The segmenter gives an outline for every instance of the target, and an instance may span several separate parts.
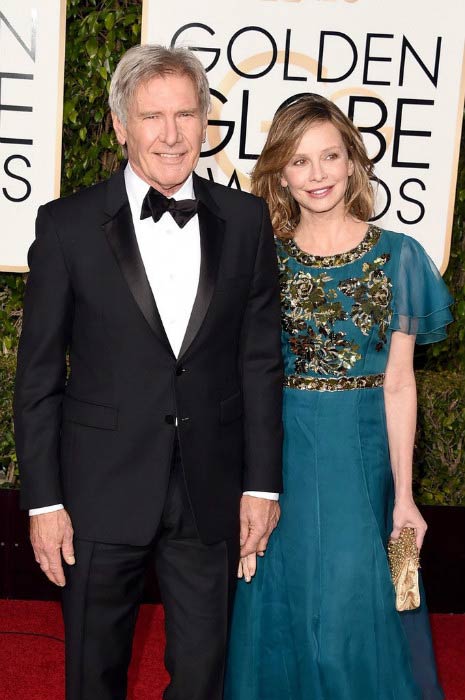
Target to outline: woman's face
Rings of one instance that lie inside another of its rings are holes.
[[[296,152],[284,168],[281,177],[281,183],[283,187],[288,187],[291,194],[298,203],[301,209],[313,214],[320,214],[331,212],[345,214],[345,206],[344,197],[349,179],[354,169],[353,163],[349,158],[339,130],[329,121],[315,123],[307,129],[297,147]]]

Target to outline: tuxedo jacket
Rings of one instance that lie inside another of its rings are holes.
[[[15,399],[15,426],[24,508],[34,508],[62,502],[69,511],[77,537],[103,542],[142,545],[154,538],[161,516],[168,483],[175,432],[178,433],[187,489],[200,538],[207,543],[237,535],[240,496],[243,490],[281,491],[282,428],[281,423],[282,368],[280,345],[280,317],[277,264],[270,221],[265,203],[257,197],[194,177],[194,191],[199,200],[201,263],[198,290],[179,356],[173,356],[139,253],[122,169],[105,182],[39,208],[35,240],[29,252],[29,275],[25,298],[23,328],[20,341]]]

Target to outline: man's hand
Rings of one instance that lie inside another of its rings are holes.
[[[280,507],[277,501],[247,495],[243,495],[241,500],[240,513],[240,530],[241,558],[250,554],[261,553],[265,551],[271,533],[276,526],[278,522],[280,514]]]
[[[36,560],[42,570],[50,581],[61,587],[65,585],[65,578],[62,564],[61,555],[67,564],[71,565],[75,563],[73,544],[73,530],[70,518],[66,510],[62,509],[56,511],[30,516],[30,538]]]

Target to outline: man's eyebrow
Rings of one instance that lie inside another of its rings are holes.
[[[187,112],[192,113],[200,113],[200,107],[186,107],[176,110],[175,114],[179,114]],[[161,114],[163,113],[163,110],[157,109],[151,110],[147,110],[139,111],[138,114],[140,116],[145,116]]]

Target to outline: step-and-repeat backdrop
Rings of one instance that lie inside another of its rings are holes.
[[[22,271],[27,269],[27,251],[34,236],[34,224],[38,205],[60,195],[60,180],[66,0],[1,0],[0,5],[0,270]]]
[[[379,178],[375,221],[388,228],[405,231],[419,239],[443,271],[448,262],[464,91],[465,3],[461,0],[448,0],[447,6],[434,0],[300,0],[231,0],[226,3],[207,0],[143,0],[143,41],[186,46],[194,50],[208,72],[212,95],[208,137],[197,171],[202,175],[232,187],[249,188],[249,174],[264,143],[273,113],[286,98],[305,92],[318,92],[337,102],[361,130]],[[65,21],[66,0],[0,0],[0,270],[26,270],[27,250],[34,236],[34,221],[38,205],[59,195],[62,118]]]
[[[197,173],[231,186],[248,188],[250,171],[262,147],[274,112],[287,97],[304,92],[316,92],[334,100],[362,131],[370,155],[375,161],[379,179],[376,220],[388,229],[405,231],[422,242],[439,267],[445,270],[449,254],[460,132],[463,115],[465,0],[447,0],[446,4],[433,0],[232,0],[226,3],[207,0],[144,0],[143,41],[191,47],[206,68],[212,90],[212,108],[208,139]]]

